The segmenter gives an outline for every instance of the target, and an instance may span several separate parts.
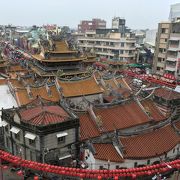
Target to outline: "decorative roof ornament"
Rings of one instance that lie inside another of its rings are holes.
[[[66,74],[62,71],[64,70],[59,69],[56,74],[57,77],[61,77],[65,75]]]

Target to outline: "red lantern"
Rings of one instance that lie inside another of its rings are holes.
[[[132,174],[132,179],[135,179],[137,177],[136,174]]]
[[[176,164],[175,167],[178,169],[180,169],[180,164]]]
[[[98,180],[102,180],[102,178],[99,174],[98,176]]]
[[[38,176],[34,176],[34,180],[39,180],[39,177]]]
[[[5,170],[8,169],[8,166],[3,166],[1,167]]]
[[[19,176],[23,176],[23,171],[21,170],[17,172],[18,177]]]
[[[150,176],[152,173],[153,172],[149,171],[146,173]]]
[[[80,173],[79,176],[80,178],[84,178],[84,174],[82,173]]]
[[[114,180],[118,180],[119,179],[117,175],[116,177],[115,175]]]

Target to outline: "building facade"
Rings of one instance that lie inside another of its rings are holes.
[[[84,20],[80,22],[80,24],[78,26],[78,32],[85,33],[87,31],[91,30],[102,29],[106,28],[106,22],[105,20],[97,19],[93,19],[90,21]]]
[[[118,30],[122,33],[125,33],[126,27],[125,26],[126,20],[123,18],[118,17],[114,17],[112,20],[112,29],[120,29]]]
[[[135,60],[135,38],[132,33],[127,33],[124,35],[121,34],[123,33],[120,33],[113,29],[106,29],[106,31],[100,30],[92,32],[86,32],[85,36],[78,39],[78,47],[84,50],[89,50],[96,54],[97,57],[105,57],[109,59],[116,59],[121,61],[130,62]]]
[[[129,29],[126,28],[125,23],[125,19],[122,19],[118,17],[114,17],[112,20],[112,28],[110,29],[101,28],[94,31],[86,31],[85,35],[78,38],[78,47],[83,50],[88,51],[92,52],[90,53],[95,53],[97,57],[104,57],[108,59],[113,59],[122,61],[127,62],[133,62],[135,59],[135,42],[136,44],[135,34],[130,32]]]
[[[171,5],[170,9],[169,20],[170,21],[174,21],[176,19],[180,18],[180,3],[176,3],[176,4]]]
[[[46,101],[41,99],[37,99],[30,104],[25,107],[8,109],[9,110],[2,110],[2,122],[4,134],[5,149],[10,152],[14,155],[22,157],[24,159],[46,163],[59,164],[67,165],[66,164],[65,160],[76,156],[76,148],[72,144],[78,141],[79,127],[79,123],[78,119],[74,114],[70,114],[61,107],[56,105],[48,105]]]
[[[180,62],[179,60],[180,56],[179,52],[180,48],[180,22],[176,21],[177,22],[165,22],[159,23],[157,36],[156,39],[156,46],[154,60],[153,65],[154,63],[154,73],[156,73],[162,75],[166,74],[167,73],[175,76],[176,80],[180,78],[180,72],[179,70],[180,66]]]

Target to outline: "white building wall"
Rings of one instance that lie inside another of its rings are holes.
[[[180,3],[176,3],[176,4],[171,5],[169,17],[169,20],[172,21],[179,17],[180,17]]]
[[[67,130],[61,131],[54,133],[49,134],[44,136],[43,138],[44,144],[44,148],[48,148],[49,150],[55,148],[59,148],[63,147],[68,144],[70,144],[74,142],[75,142],[75,137],[76,139],[75,132],[75,128],[71,129],[69,129]],[[65,132],[69,134],[66,136],[65,137],[65,142],[61,144],[58,144],[57,138],[57,134],[60,133],[61,133]]]
[[[123,167],[129,168],[133,168],[136,162],[137,162],[137,166],[140,165],[148,165],[148,160],[150,160],[150,164],[154,163],[156,161],[160,161],[160,159],[165,160],[165,155],[161,155],[160,157],[145,159],[140,160],[136,159],[135,160],[127,159],[122,163],[114,162],[110,162],[109,160],[109,169],[116,169],[116,166]],[[88,165],[88,169],[99,169],[101,165],[102,167],[108,169],[108,161],[99,160],[94,158],[93,154],[88,150],[86,150],[85,153],[85,157],[89,157],[88,158],[86,161],[86,162]],[[167,157],[172,158],[176,157],[180,150],[180,145],[178,144],[171,150],[167,153]]]
[[[149,44],[153,46],[155,46],[156,37],[157,29],[154,29],[146,31],[145,43]]]

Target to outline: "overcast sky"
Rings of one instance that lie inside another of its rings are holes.
[[[157,28],[158,22],[168,19],[170,7],[171,4],[178,3],[178,0],[1,0],[0,9],[0,24],[26,25],[32,25],[53,24],[57,24],[60,26],[67,25],[75,29],[81,20],[88,20],[92,18],[101,18],[107,21],[108,28],[110,26],[112,17],[117,16],[125,18],[127,22],[126,25],[133,29],[143,29],[148,28],[152,29]]]

